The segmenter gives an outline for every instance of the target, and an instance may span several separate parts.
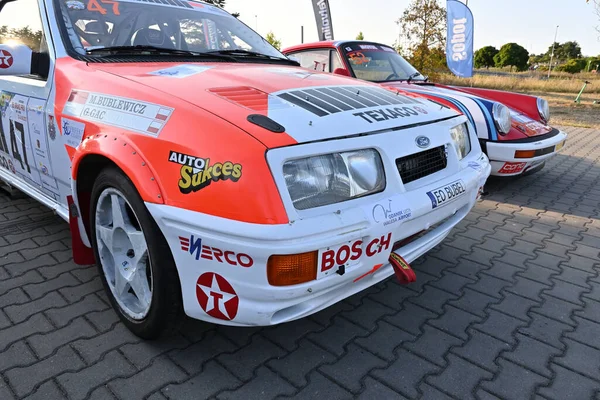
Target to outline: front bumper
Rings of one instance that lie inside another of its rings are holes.
[[[519,143],[505,142],[486,142],[487,154],[490,160],[492,167],[491,175],[498,176],[516,176],[527,172],[538,167],[557,154],[563,148],[568,135],[561,131],[556,135],[546,139],[534,142]],[[515,158],[515,151],[536,151],[543,154],[529,158]]]
[[[190,317],[219,324],[239,326],[263,326],[279,324],[308,316],[385,279],[394,273],[388,260],[394,244],[419,232],[426,231],[421,237],[395,250],[408,262],[413,261],[441,242],[455,225],[461,221],[474,206],[481,188],[492,170],[486,156],[477,149],[461,162],[461,168],[439,180],[429,180],[427,184],[400,194],[387,190],[382,193],[353,201],[353,205],[332,213],[299,219],[286,225],[259,225],[234,221],[169,206],[147,203],[148,208],[169,243],[180,277],[185,312]],[[267,263],[271,255],[304,253],[319,250],[319,274],[317,280],[289,287],[275,287],[268,284]],[[325,252],[338,251],[344,245],[361,247],[361,256],[347,265],[344,275],[335,274],[335,268],[325,273],[322,262]],[[464,193],[450,202],[437,206],[428,193],[455,181],[463,181]],[[410,218],[384,221],[374,210],[389,209],[392,215],[398,210],[410,210]],[[368,274],[377,264],[384,264],[375,272]]]

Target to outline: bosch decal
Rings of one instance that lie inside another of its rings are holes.
[[[527,162],[515,163],[506,162],[498,172],[500,174],[516,174],[520,173],[524,170],[527,165]]]
[[[357,262],[363,255],[363,254],[370,258],[390,248],[392,235],[391,233],[379,238],[376,238],[369,242],[363,250],[363,240],[358,240],[351,244],[345,244],[333,249],[329,249],[322,252],[320,259],[320,267],[319,271],[322,273],[326,273],[336,266],[346,265],[349,261]]]
[[[185,237],[179,237],[182,251],[190,253],[197,261],[201,258],[211,261],[216,261],[220,263],[226,263],[233,266],[240,266],[248,269],[254,265],[254,260],[249,255],[241,253],[236,253],[232,251],[226,251],[213,247],[202,245],[202,239],[191,235],[189,238]]]
[[[196,285],[196,294],[199,305],[208,315],[214,318],[229,321],[234,319],[237,314],[239,306],[239,298],[236,292],[230,283],[223,277],[215,273],[210,272],[202,275],[198,278]]]
[[[421,112],[414,107],[394,107],[396,108],[391,108],[375,110],[368,111],[355,113],[353,115],[361,118],[369,123],[380,122],[413,116],[416,116],[423,112]]]
[[[198,191],[208,186],[213,182],[230,180],[236,183],[242,176],[242,165],[227,161],[222,163],[218,162],[211,165],[209,157],[205,159],[171,151],[169,157],[170,162],[181,165],[180,178],[178,185],[181,193],[186,194]]]
[[[432,202],[432,208],[434,209],[455,200],[460,197],[466,193],[466,186],[462,180],[458,180],[450,184],[431,191],[426,193]]]

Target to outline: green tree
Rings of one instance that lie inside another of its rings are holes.
[[[265,39],[274,47],[278,50],[281,50],[281,40],[277,39],[275,35],[271,30],[266,36]]]
[[[495,66],[494,57],[499,51],[495,47],[491,46],[486,46],[476,51],[475,55],[474,62],[476,68],[483,68],[483,67],[487,68]]]
[[[34,31],[28,26],[23,27],[18,29],[14,28],[9,28],[6,26],[2,26],[0,29],[0,42],[4,42],[10,40],[14,40],[22,43],[26,45],[35,51],[39,51],[42,38],[42,30]]]
[[[582,53],[581,46],[575,41],[570,41],[562,44],[560,48],[560,53],[563,58],[567,60],[574,59],[578,59],[582,58]]]
[[[357,35],[356,40],[365,40],[364,37],[364,35],[362,31]]]
[[[564,64],[559,66],[554,70],[558,71],[565,72],[573,74],[581,72],[585,68],[587,67],[587,63],[586,60],[582,59],[571,59]]]
[[[529,58],[529,54],[527,50],[521,46],[515,43],[510,43],[503,45],[499,52],[494,58],[495,63],[497,67],[503,67],[510,66],[510,71],[514,66],[519,71],[523,71],[527,69],[528,62]]]
[[[428,60],[427,57],[438,55],[440,51],[444,51],[446,32],[446,9],[439,4],[438,0],[412,0],[412,1],[397,22],[410,45],[409,49],[412,54],[411,58],[413,65],[418,69],[425,72],[434,72],[428,68],[435,68],[438,63],[436,59]]]
[[[207,3],[212,4],[219,7],[224,9],[225,7],[226,0],[203,0]],[[238,18],[240,14],[238,13],[232,13],[233,16],[237,18]]]

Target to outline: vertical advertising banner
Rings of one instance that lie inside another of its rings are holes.
[[[463,77],[473,77],[473,72],[474,54],[473,50],[474,24],[474,19],[470,9],[463,2],[456,0],[447,0],[447,46],[446,50],[447,56],[447,64],[449,68],[456,76]]]
[[[319,41],[334,40],[333,29],[330,8],[329,4],[329,0],[312,0],[317,26],[319,37]]]

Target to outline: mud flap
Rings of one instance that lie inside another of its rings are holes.
[[[95,264],[95,259],[93,250],[85,245],[82,240],[79,225],[79,214],[77,208],[74,203],[72,196],[67,196],[67,200],[69,209],[69,222],[72,239],[72,254],[74,263],[78,265],[90,265]]]
[[[416,281],[416,275],[408,263],[401,256],[394,252],[392,252],[389,259],[399,283],[404,284],[408,284],[412,283]]]

